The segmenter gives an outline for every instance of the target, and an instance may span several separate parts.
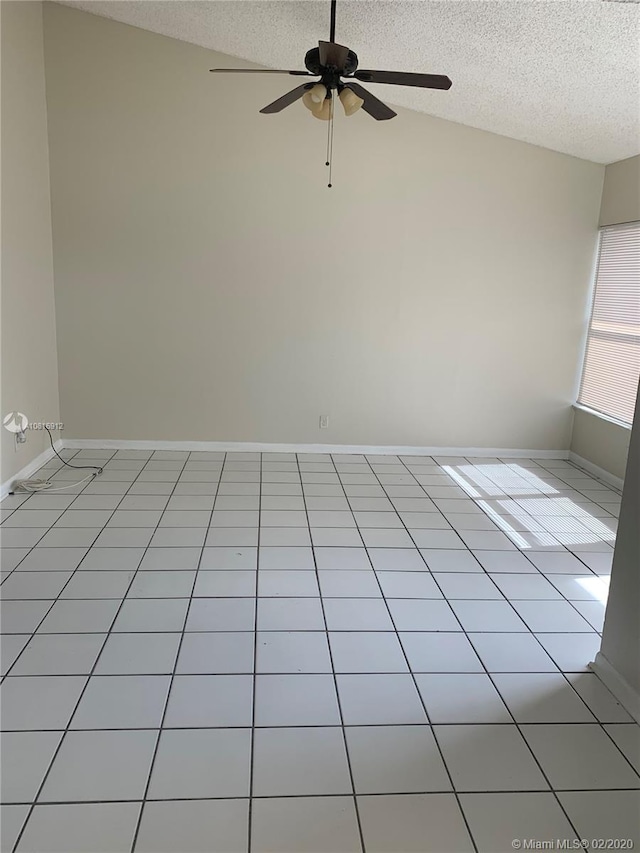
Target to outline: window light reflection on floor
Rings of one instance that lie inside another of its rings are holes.
[[[593,546],[614,542],[617,533],[602,520],[596,517],[584,506],[564,495],[538,475],[523,467],[501,463],[482,465],[443,465],[443,469],[465,493],[476,501],[478,505],[519,549],[548,548],[576,545]]]
[[[528,549],[530,545],[526,538],[518,532],[507,522],[505,518],[497,513],[493,508],[488,505],[486,501],[478,501],[478,504],[489,516],[509,537],[514,543],[518,547],[522,549]]]
[[[606,604],[608,598],[610,577],[607,576],[603,577],[584,577],[576,578],[578,584],[601,603]]]

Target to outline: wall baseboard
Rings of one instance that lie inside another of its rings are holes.
[[[624,482],[622,478],[617,477],[586,459],[569,450],[568,457],[569,461],[588,472],[588,473],[619,490],[622,491]]]
[[[635,720],[640,724],[640,695],[613,666],[602,653],[598,652],[594,661],[589,664],[590,669],[596,674],[618,701]]]
[[[72,439],[64,438],[64,447],[71,449],[93,449],[97,450],[112,449],[192,451],[323,453],[345,454],[439,456],[487,457],[547,459],[568,459],[569,450],[544,450],[500,448],[449,447],[405,446],[387,446],[291,443],[201,441],[108,440],[88,439]]]
[[[17,480],[27,479],[50,460],[55,455],[53,450],[49,447],[42,452],[13,476],[0,485],[0,500],[4,499],[8,494],[13,483]],[[54,442],[55,451],[60,451],[64,446],[63,441],[59,439]]]

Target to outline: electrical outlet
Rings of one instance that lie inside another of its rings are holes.
[[[329,427],[329,416],[327,415],[320,415],[319,420],[319,428],[321,429],[325,429]]]

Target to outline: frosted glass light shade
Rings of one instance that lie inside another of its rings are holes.
[[[312,100],[310,91],[308,91],[303,94],[302,98],[302,102],[306,108],[311,111],[318,110],[322,106]]]
[[[321,105],[315,105],[322,107],[319,109],[312,109],[312,115],[317,118],[324,121],[328,121],[331,117],[331,107],[332,101],[330,98],[326,98]]]
[[[310,92],[311,100],[320,106],[327,97],[327,90],[325,86],[321,83],[317,83],[309,90]]]
[[[314,116],[325,119],[325,108],[325,104],[330,104],[330,100],[326,99],[319,103],[312,100],[310,91],[304,93],[302,100],[304,106],[312,112]],[[326,118],[329,118],[328,114]]]
[[[348,88],[345,88],[340,92],[339,97],[344,109],[346,116],[351,116],[363,106],[364,100],[361,98],[352,90]]]

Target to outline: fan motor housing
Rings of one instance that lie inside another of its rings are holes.
[[[305,66],[309,72],[315,75],[323,75],[328,69],[321,65],[319,57],[319,48],[315,47],[308,51],[305,56]],[[338,76],[351,74],[358,68],[358,57],[354,51],[349,50],[346,62],[343,69],[339,71]]]

